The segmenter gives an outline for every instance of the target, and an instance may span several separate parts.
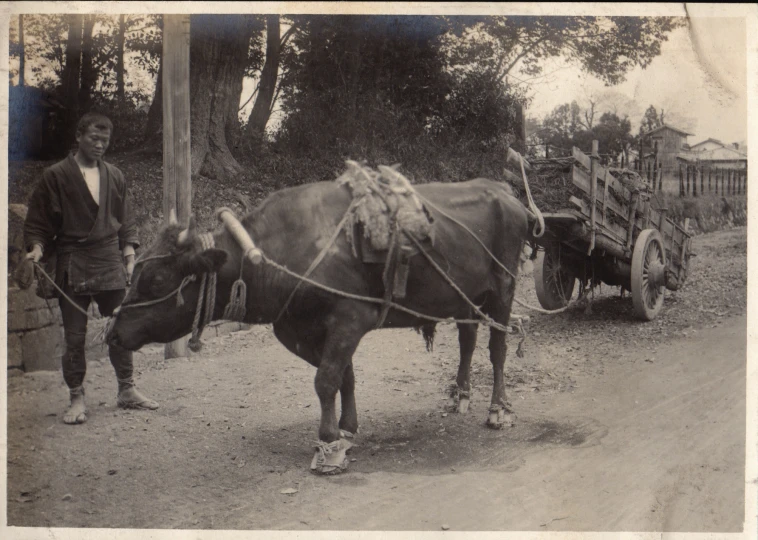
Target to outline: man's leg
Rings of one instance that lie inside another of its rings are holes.
[[[77,424],[84,423],[87,419],[83,383],[86,372],[86,360],[84,351],[87,325],[87,316],[79,311],[77,307],[87,312],[91,297],[76,295],[66,282],[63,289],[66,295],[74,301],[75,305],[64,297],[59,298],[59,302],[63,324],[66,349],[62,359],[62,369],[64,379],[69,389],[71,403],[68,409],[64,412],[63,421],[68,424]]]
[[[117,403],[119,407],[141,409],[158,409],[158,403],[146,397],[137,390],[133,378],[133,353],[115,344],[109,344],[109,357],[115,371],[118,383],[118,392]],[[124,289],[97,293],[94,297],[102,316],[111,316],[116,307],[120,305],[125,295]]]

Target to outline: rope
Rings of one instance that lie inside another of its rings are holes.
[[[506,272],[515,280],[517,276],[501,263],[495,256],[479,238],[475,233],[464,224],[455,218],[447,214],[428,200],[419,194],[419,197],[432,208],[444,217],[458,225],[471,235],[492,259]]]
[[[325,257],[328,251],[335,242],[349,218],[351,211],[362,201],[362,197],[352,201],[332,235],[327,243],[305,272],[304,277],[308,277],[323,260]],[[278,314],[275,321],[276,322],[283,316],[299,287],[302,282],[300,280],[296,285]]]
[[[230,295],[230,300],[224,310],[223,319],[237,321],[242,321],[246,313],[246,285],[243,279],[243,270],[245,257],[241,257],[240,268],[240,277],[233,283]]]
[[[393,295],[394,283],[390,283],[390,271],[393,266],[393,259],[396,255],[398,227],[393,215],[392,226],[392,234],[382,277],[383,283],[385,289],[384,298],[385,302],[383,306],[378,320],[375,326],[378,329],[382,327],[390,310],[390,305]],[[393,277],[397,272],[397,263],[394,267]]]
[[[202,276],[198,296],[198,300],[192,326],[192,334],[189,343],[190,349],[194,352],[198,352],[200,349],[199,337],[200,338],[200,321],[208,273],[204,273]]]
[[[169,299],[175,295],[177,296],[177,307],[182,306],[184,303],[181,293],[182,290],[187,284],[196,280],[196,275],[189,275],[184,278],[179,286],[171,292],[161,298],[132,304],[123,304],[117,309],[121,310],[126,308],[143,307],[154,305]]]
[[[443,211],[420,194],[417,195],[429,206],[444,217],[456,224],[470,234],[500,268],[510,275],[514,280],[518,277],[501,263],[495,256],[479,238],[479,237],[464,224],[458,220]],[[573,303],[569,304],[565,307],[554,310],[547,310],[539,307],[533,306],[521,300],[514,296],[514,301],[523,307],[545,314],[556,314],[567,310]]]
[[[35,269],[41,273],[53,286],[72,306],[87,317],[89,317],[88,312],[84,310],[77,304],[67,295],[63,291],[55,282],[44,270],[37,262],[33,262]]]
[[[313,280],[297,273],[274,261],[263,254],[263,261],[275,268],[296,279],[298,279],[325,291],[345,298],[377,304],[384,304],[386,300],[378,298],[364,296],[350,293],[333,288]],[[415,311],[393,302],[389,302],[390,306],[394,309],[411,315],[415,317],[437,322],[448,322],[451,318],[441,318],[423,314]],[[478,319],[452,319],[452,322],[464,324],[478,324],[484,322]]]
[[[530,208],[533,210],[537,217],[538,221],[533,229],[532,233],[535,238],[540,238],[545,233],[545,223],[542,214],[534,202],[532,197],[524,167],[524,162],[523,158],[519,153],[519,158],[522,176]],[[537,224],[540,228],[540,232],[537,235]]]
[[[402,232],[412,241],[432,266],[443,278],[469,305],[474,311],[478,315],[490,326],[506,333],[507,328],[501,324],[496,322],[481,311],[479,307],[470,300],[465,294],[440,267],[423,248],[418,240],[412,235],[404,230]]]

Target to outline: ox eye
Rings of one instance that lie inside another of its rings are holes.
[[[164,277],[160,275],[155,275],[150,283],[150,289],[152,293],[156,294],[160,294],[163,290],[165,286],[166,281]]]

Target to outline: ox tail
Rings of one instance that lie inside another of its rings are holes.
[[[426,346],[427,352],[433,352],[434,339],[436,331],[436,323],[427,323],[416,328],[416,331],[421,333],[424,339]]]

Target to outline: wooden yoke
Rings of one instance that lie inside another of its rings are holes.
[[[216,211],[217,217],[225,226],[242,248],[243,256],[247,258],[254,264],[259,264],[262,259],[262,253],[260,249],[256,247],[252,239],[232,211],[229,208],[223,207]]]

